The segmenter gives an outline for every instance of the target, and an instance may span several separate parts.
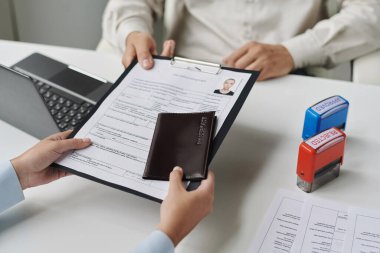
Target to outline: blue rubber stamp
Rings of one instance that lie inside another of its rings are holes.
[[[329,128],[334,127],[344,130],[345,129],[348,111],[349,106],[349,102],[341,96],[336,95],[325,99],[308,108],[306,111],[305,116],[304,126],[302,136],[304,140],[309,138]]]

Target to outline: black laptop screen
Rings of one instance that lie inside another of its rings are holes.
[[[66,69],[53,76],[52,78],[49,78],[50,81],[59,85],[65,88],[83,96],[86,96],[93,92],[96,89],[103,85],[104,83],[98,80],[89,77],[85,75],[71,69],[67,68]]]

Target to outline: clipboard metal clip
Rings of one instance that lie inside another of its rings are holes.
[[[179,57],[173,57],[170,64],[174,67],[179,68],[186,69],[194,71],[212,74],[216,75],[220,73],[221,69],[221,65],[219,64],[202,61]]]

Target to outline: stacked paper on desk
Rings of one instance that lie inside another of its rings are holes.
[[[334,252],[361,253],[380,252],[380,212],[371,211],[355,208],[342,204],[312,197],[300,193],[281,190],[277,194],[255,239],[248,253],[265,252],[286,252],[297,253],[312,252],[319,253]]]

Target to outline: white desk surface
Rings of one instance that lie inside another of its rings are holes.
[[[289,76],[255,84],[245,104],[211,165],[216,174],[215,211],[203,221],[177,248],[177,252],[246,252],[249,245],[259,226],[276,191],[281,188],[299,191],[296,185],[296,165],[305,111],[307,107],[324,98],[338,94],[349,100],[350,106],[346,132],[348,136],[344,161],[340,177],[312,193],[313,195],[367,208],[380,209],[379,189],[380,179],[380,135],[379,131],[380,117],[380,87],[339,81],[299,76]],[[25,201],[0,215],[0,252],[94,252],[127,252],[154,230],[159,221],[159,204],[76,176],[71,176],[48,185],[31,189],[25,191]],[[117,56],[104,55],[91,51],[4,41],[0,41],[0,63],[10,65],[31,53],[37,51],[67,63],[75,65],[114,82],[123,69]],[[0,120],[0,160],[12,158],[34,144],[37,140]]]

